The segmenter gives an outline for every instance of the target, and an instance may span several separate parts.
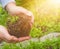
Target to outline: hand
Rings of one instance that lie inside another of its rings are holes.
[[[31,18],[30,22],[31,20],[31,27],[34,21],[34,17],[32,13],[26,9],[22,7],[16,6],[16,4],[14,3],[9,3],[6,7],[6,9],[10,15],[14,16],[27,17],[27,18],[30,17]]]
[[[17,38],[15,36],[11,36],[8,32],[6,28],[0,25],[0,38],[3,42],[4,41],[11,43],[14,43],[19,42],[30,39],[30,37],[29,36],[25,37]]]

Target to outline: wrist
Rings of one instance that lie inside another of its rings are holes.
[[[7,4],[5,8],[8,12],[14,7],[16,7],[16,6],[15,2],[11,2]]]

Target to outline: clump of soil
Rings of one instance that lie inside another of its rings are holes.
[[[29,35],[31,28],[30,24],[31,18],[32,17],[18,17],[18,19],[14,22],[10,22],[13,20],[8,20],[7,25],[8,32],[12,35],[13,35],[19,38],[19,37],[28,36],[29,36]]]

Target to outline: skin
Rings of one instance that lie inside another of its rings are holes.
[[[17,5],[13,2],[11,2],[7,4],[5,8],[6,10],[6,12],[7,10],[9,14],[13,16],[22,16],[31,17],[31,23],[30,21],[31,28],[34,21],[34,18],[32,13],[26,9],[22,7],[16,6]],[[4,26],[0,25],[0,40],[11,43],[22,42],[22,41],[30,39],[30,36],[22,37],[18,38],[9,34],[7,30]]]

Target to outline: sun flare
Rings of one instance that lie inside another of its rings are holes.
[[[60,0],[48,0],[47,2],[51,5],[55,6],[56,8],[60,8]]]
[[[60,4],[60,0],[50,0],[50,3],[54,4],[57,5],[55,4]]]

